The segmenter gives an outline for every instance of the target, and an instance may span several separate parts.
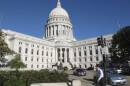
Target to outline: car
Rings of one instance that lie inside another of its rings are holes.
[[[114,70],[118,72],[116,73],[122,74],[123,73],[122,69],[116,69]]]
[[[127,80],[126,76],[122,75],[118,73],[116,72],[118,71],[111,70],[110,71],[106,71],[106,79],[108,84],[113,85],[126,85],[127,84]]]
[[[115,85],[127,85],[128,82],[126,81],[128,81],[126,77],[126,76],[120,74],[116,71],[114,69],[110,69],[105,71],[106,75],[106,80],[107,84],[112,85],[112,86]],[[96,73],[97,75],[96,71],[93,77],[94,79],[95,84],[97,81],[98,75],[97,77]]]
[[[74,70],[73,73],[74,75],[81,76],[85,76],[86,74],[86,70],[81,68],[78,68]]]

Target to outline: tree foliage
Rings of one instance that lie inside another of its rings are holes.
[[[15,54],[17,55],[13,58],[15,59],[13,59],[9,62],[9,66],[12,68],[15,68],[17,70],[21,68],[24,68],[25,66],[25,65],[21,60],[21,58],[20,54]]]
[[[4,38],[4,34],[2,30],[0,30],[0,61],[3,61],[1,59],[6,55],[11,55],[15,53],[14,51],[9,48],[7,43],[6,43]]]
[[[5,86],[26,86],[26,82],[28,79],[28,86],[29,86],[33,83],[52,83],[63,82],[67,82],[68,80],[68,74],[64,73],[66,72],[60,72],[56,71],[56,70],[51,72],[47,70],[43,70],[37,71],[32,70],[30,71],[19,71],[19,76],[17,76],[17,72],[15,71],[0,71],[0,76],[3,77],[4,85]]]
[[[112,60],[115,62],[119,62],[119,63],[128,61],[129,59],[130,61],[130,26],[125,26],[127,27],[122,28],[118,31],[117,31],[116,35],[115,33],[112,39]]]

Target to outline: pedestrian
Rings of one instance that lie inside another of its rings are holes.
[[[103,71],[99,66],[99,64],[96,65],[96,70],[97,80],[96,78],[97,81],[96,86],[105,86],[104,80],[104,76]]]

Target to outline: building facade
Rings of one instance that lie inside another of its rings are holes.
[[[5,32],[5,40],[11,49],[20,54],[21,54],[22,61],[26,64],[26,68],[24,69],[37,70],[49,68],[53,68],[54,65],[62,65],[63,67],[67,67],[70,69],[73,67],[79,67],[83,68],[94,67],[94,66],[102,61],[101,49],[102,48],[97,45],[97,37],[78,41],[75,38],[73,34],[73,26],[71,22],[68,14],[66,10],[62,8],[60,1],[58,0],[56,8],[55,8],[50,12],[49,17],[45,26],[45,36],[42,38],[38,38],[23,34],[13,31],[9,30],[5,30],[3,29],[4,34]],[[106,39],[106,47],[105,47],[107,56],[109,57],[110,54],[108,50],[111,45],[112,34],[108,35],[106,35],[102,37]],[[10,58],[9,57],[11,56],[6,56],[7,59],[10,60],[14,57]]]

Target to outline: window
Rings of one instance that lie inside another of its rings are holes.
[[[79,56],[81,56],[81,51],[79,51]]]
[[[39,58],[37,58],[37,63],[39,60]]]
[[[37,68],[39,68],[39,65],[37,65]]]
[[[85,68],[87,68],[87,65],[85,63]]]
[[[25,57],[25,61],[27,61],[27,57]]]
[[[48,56],[48,52],[47,50],[46,56]]]
[[[87,62],[87,60],[88,59],[84,58],[85,62]]]
[[[32,63],[31,68],[33,68],[33,64]]]
[[[31,61],[33,61],[33,57],[31,57]]]
[[[32,47],[34,47],[33,43],[31,46]]]
[[[42,68],[44,68],[44,65],[42,65]]]
[[[74,58],[75,63],[76,62],[76,58]]]
[[[39,55],[39,50],[37,50],[37,55]]]
[[[42,59],[42,63],[44,61],[43,57]]]
[[[52,56],[52,51],[51,53],[51,58]]]
[[[42,57],[44,55],[44,51],[42,51]]]
[[[90,57],[90,61],[92,61],[92,57]]]
[[[89,46],[90,55],[92,55],[92,46]]]
[[[25,51],[26,55],[28,53],[28,49],[26,47]]]
[[[19,53],[21,53],[21,47],[19,47]]]
[[[92,50],[90,50],[90,55],[92,55]]]
[[[32,55],[34,51],[34,50],[32,48],[31,53]]]
[[[76,57],[76,52],[74,52],[74,57]]]
[[[84,56],[86,56],[86,51],[84,51]]]
[[[100,58],[96,57],[96,61],[99,61],[99,59]]]
[[[98,47],[99,46],[95,45],[95,51],[97,55],[98,53]]]

